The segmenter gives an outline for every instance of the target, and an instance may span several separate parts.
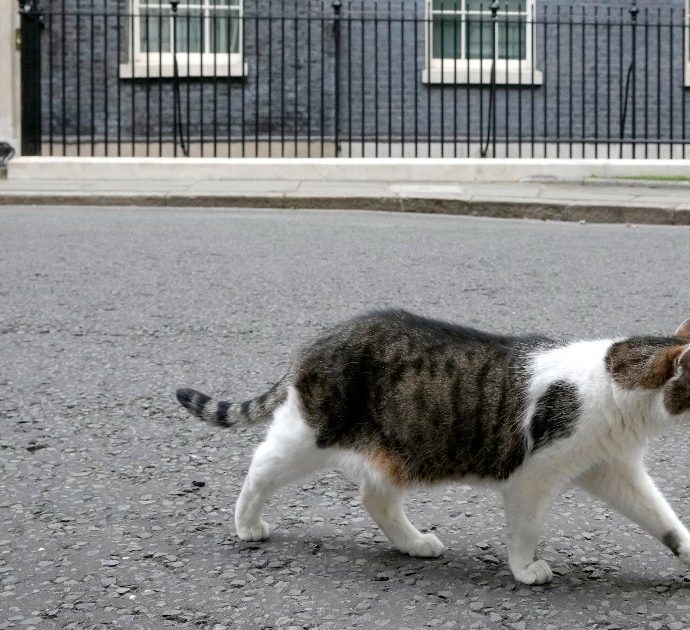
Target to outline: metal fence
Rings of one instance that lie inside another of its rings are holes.
[[[227,4],[227,12],[182,10],[177,1],[161,2],[157,10],[124,11],[108,0],[92,0],[88,9],[74,8],[63,0],[53,0],[47,9],[22,1],[22,40],[24,153],[50,155],[255,157],[505,157],[684,158],[690,140],[686,112],[690,98],[688,23],[682,9],[597,6],[552,6],[521,0],[472,4],[478,11],[470,16],[468,0],[429,0],[429,5],[358,2],[265,2],[254,7]]]

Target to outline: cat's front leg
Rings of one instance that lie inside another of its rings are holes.
[[[546,514],[557,493],[558,487],[537,475],[526,474],[510,480],[503,492],[505,505],[508,540],[509,565],[516,580],[525,584],[542,584],[552,581],[553,574],[547,562],[537,557],[537,544]]]
[[[686,565],[690,566],[690,535],[685,527],[685,536],[677,533],[678,532],[669,533],[662,538],[662,542]]]
[[[629,518],[658,539],[686,564],[690,566],[690,533],[681,522],[645,470],[640,453],[624,461],[616,461],[599,464],[577,480],[578,485],[603,500],[616,510]]]

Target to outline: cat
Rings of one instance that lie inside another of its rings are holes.
[[[269,525],[261,519],[264,503],[281,487],[323,468],[339,468],[360,483],[363,505],[394,546],[413,557],[437,557],[445,547],[433,533],[421,533],[409,522],[402,504],[407,490],[439,482],[494,483],[503,493],[506,514],[509,565],[517,582],[542,585],[554,577],[548,564],[536,554],[538,537],[548,509],[560,492],[572,483],[599,497],[664,543],[683,562],[690,565],[690,536],[647,473],[642,459],[648,439],[669,424],[690,422],[690,319],[683,323],[673,336],[566,342],[535,336],[518,337],[495,335],[399,311],[383,311],[363,315],[335,327],[301,350],[283,378],[262,396],[239,404],[215,400],[190,388],[177,390],[178,401],[194,415],[221,428],[273,419],[264,442],[257,448],[236,505],[236,532],[243,541],[261,541],[269,536]]]

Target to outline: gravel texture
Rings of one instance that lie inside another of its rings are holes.
[[[566,493],[553,508],[541,545],[557,576],[551,586],[523,587],[514,582],[507,568],[501,505],[494,491],[460,486],[434,488],[409,497],[410,518],[423,529],[434,529],[449,550],[438,560],[411,559],[394,551],[363,510],[353,483],[330,471],[281,492],[268,506],[266,517],[276,527],[268,543],[243,543],[234,537],[233,504],[263,427],[222,432],[190,419],[177,406],[173,390],[181,384],[237,399],[258,393],[283,372],[294,349],[327,324],[372,307],[401,306],[426,314],[505,332],[539,331],[566,337],[670,332],[690,314],[690,229],[568,224],[378,213],[34,208],[2,207],[0,217],[0,628],[252,628],[389,628],[622,629],[683,630],[690,627],[690,572],[649,536],[577,490]],[[687,434],[677,429],[662,436],[650,450],[649,467],[681,517],[688,520]]]

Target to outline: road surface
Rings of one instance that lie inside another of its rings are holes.
[[[234,537],[232,506],[263,427],[221,432],[187,417],[174,401],[174,389],[182,384],[236,400],[259,394],[284,371],[294,350],[326,325],[368,309],[395,306],[496,331],[537,332],[565,337],[671,333],[690,313],[690,229],[549,223],[364,212],[100,208],[2,207],[0,217],[0,628],[294,628],[502,628],[518,630],[579,628],[681,630],[690,627],[690,571],[644,532],[578,491],[567,491],[551,512],[540,548],[557,574],[551,586],[517,586],[507,568],[501,505],[494,491],[453,486],[416,493],[408,500],[410,519],[422,529],[433,529],[449,549],[438,560],[411,559],[394,551],[363,510],[353,483],[330,471],[281,492],[268,506],[266,517],[275,527],[270,542],[247,544]],[[689,521],[688,433],[676,429],[663,435],[650,449],[649,468],[683,520]]]

